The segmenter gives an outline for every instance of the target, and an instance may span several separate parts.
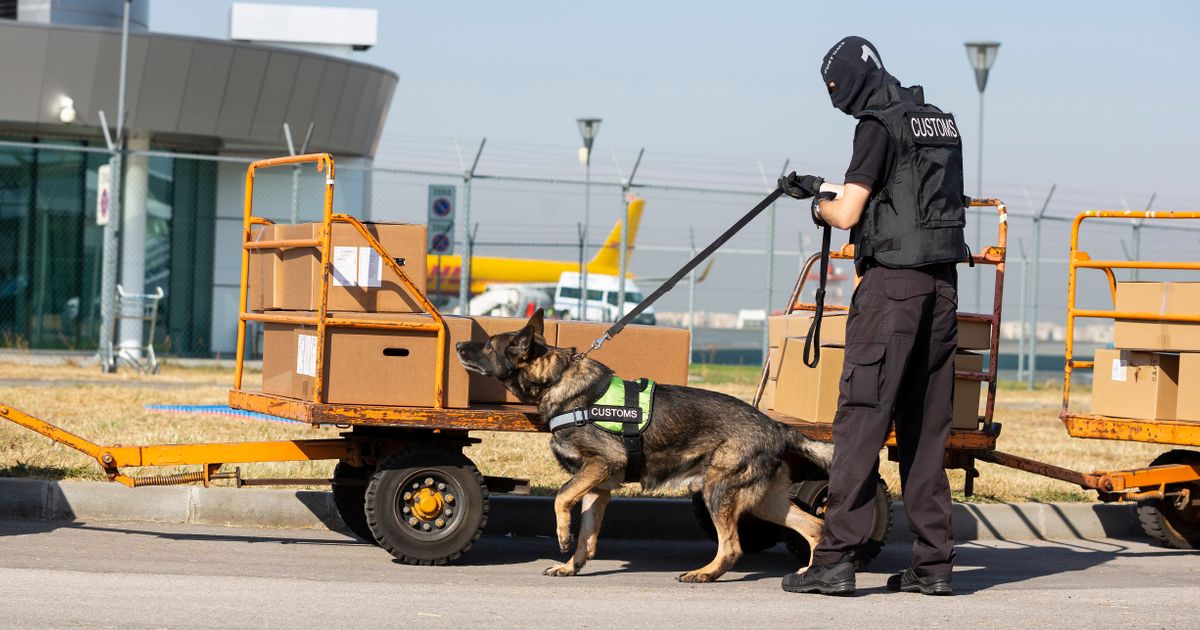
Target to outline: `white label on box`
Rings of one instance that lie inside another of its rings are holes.
[[[1128,375],[1128,359],[1117,358],[1119,359],[1113,359],[1111,370],[1111,380],[1114,382],[1123,382],[1127,381]]]
[[[377,288],[381,286],[382,270],[382,262],[381,258],[373,248],[369,247],[360,247],[358,251],[358,269],[357,282],[358,286],[366,288]]]
[[[312,377],[316,377],[316,361],[317,339],[315,335],[308,335],[300,334],[297,338],[297,354],[296,373]]]
[[[355,286],[358,279],[358,248],[351,246],[335,246],[333,250],[332,273],[334,286]]]

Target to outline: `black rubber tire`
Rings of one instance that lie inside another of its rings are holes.
[[[1176,507],[1173,496],[1160,500],[1138,502],[1137,515],[1143,531],[1152,538],[1169,547],[1177,549],[1200,549],[1200,508],[1193,505],[1180,509]],[[1151,466],[1174,464],[1200,464],[1200,452],[1178,449],[1166,452],[1153,460]],[[1168,485],[1166,491],[1177,491],[1182,487],[1189,488],[1191,500],[1200,499],[1200,482]]]
[[[776,525],[747,514],[739,520],[738,529],[738,535],[740,544],[744,553],[760,553],[773,547],[781,541],[781,534],[780,527]],[[716,542],[718,538],[716,529],[701,493],[693,493],[692,498],[694,514],[701,529],[710,540]]]
[[[376,541],[400,562],[413,565],[444,565],[456,559],[469,550],[481,535],[486,522],[489,508],[487,487],[483,477],[471,460],[459,452],[428,445],[418,445],[401,450],[384,459],[370,478],[365,497],[365,511],[368,525]],[[400,506],[400,498],[408,482],[419,476],[430,476],[445,481],[452,488],[455,495],[453,523],[444,531],[433,534],[437,538],[423,538],[409,526]]]
[[[367,487],[373,469],[364,467],[355,466],[345,461],[339,461],[333,472],[332,494],[334,504],[340,517],[348,530],[357,537],[368,543],[376,544],[375,538],[367,522],[365,510],[365,499]]]
[[[867,566],[881,551],[889,537],[893,522],[893,516],[886,483],[882,479],[878,483],[874,506],[875,513],[868,542],[855,551],[855,561],[857,568],[861,569]],[[793,503],[810,514],[823,518],[828,495],[828,480],[811,480],[794,483],[790,492]],[[783,539],[788,549],[800,562],[807,564],[811,556],[811,550],[806,540],[796,532],[789,530],[783,530]]]

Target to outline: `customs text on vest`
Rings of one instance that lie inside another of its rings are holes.
[[[924,102],[922,90],[918,85],[908,89],[891,85],[880,91],[856,117],[873,119],[882,123],[891,139],[892,153],[885,184],[873,191],[862,219],[851,231],[851,239],[855,246],[855,264],[860,275],[873,261],[890,268],[908,268],[968,259],[969,253],[964,237],[966,199],[963,194],[962,143],[954,116]]]

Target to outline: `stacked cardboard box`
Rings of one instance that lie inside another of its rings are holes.
[[[808,368],[803,361],[803,350],[807,333],[812,321],[812,314],[792,314],[771,317],[768,323],[769,357],[768,382],[760,402],[760,408],[778,411],[805,421],[831,423],[837,411],[839,391],[845,357],[846,314],[824,315],[821,330],[821,358],[816,368]],[[983,370],[982,355],[961,351],[968,349],[987,349],[990,345],[990,324],[961,320],[959,351],[955,357],[956,370],[977,372]],[[959,429],[976,429],[978,425],[981,381],[969,379],[955,379],[953,427]]]
[[[1148,320],[1116,319],[1113,332],[1113,349],[1100,349],[1095,352],[1092,407],[1095,414],[1122,418],[1200,421],[1200,396],[1185,393],[1200,390],[1200,323],[1166,321],[1175,316],[1200,314],[1200,282],[1122,282],[1117,285],[1115,310],[1129,313],[1156,313],[1164,318],[1158,321]]]
[[[398,406],[433,406],[437,341],[436,333],[416,330],[327,327],[325,337],[325,356],[322,366],[316,361],[317,339],[315,326],[293,324],[269,323],[264,326],[263,389],[265,393],[311,400],[316,375],[320,372],[324,381],[325,401],[335,404],[391,405]],[[455,357],[453,349],[456,342],[471,340],[472,324],[468,318],[445,316],[449,331],[444,369],[444,406],[451,408],[467,407],[469,403],[469,377]],[[428,324],[434,321],[430,315],[406,313],[330,313],[328,317],[343,317],[368,320]],[[298,315],[315,316],[315,311],[297,311]]]
[[[263,392],[311,401],[317,373],[323,377],[325,403],[432,407],[435,398],[436,332],[400,329],[328,327],[325,334],[323,365],[316,364],[317,338],[315,326],[289,323],[269,323],[264,326]],[[419,302],[408,294],[353,225],[334,223],[331,235],[331,273],[326,316],[370,321],[433,324],[432,316],[422,313]],[[248,310],[315,317],[320,301],[321,260],[315,247],[298,247],[279,250],[250,250]],[[591,357],[606,363],[624,378],[648,377],[665,384],[687,384],[689,340],[687,330],[630,325]],[[457,359],[454,346],[460,341],[482,341],[495,334],[517,331],[527,323],[525,318],[476,317],[472,318],[445,316],[449,333],[445,349],[443,406],[460,409],[474,403],[519,403],[498,380],[465,371]],[[398,224],[365,224],[421,291],[425,289],[426,226]],[[549,345],[584,348],[605,331],[609,325],[546,320],[545,339]],[[320,223],[254,226],[251,233],[253,240],[308,240],[320,237]]]
[[[327,307],[329,311],[414,313],[423,311],[420,304],[405,291],[396,275],[385,269],[382,259],[353,226],[346,223],[333,223],[331,234],[331,273]],[[254,312],[275,310],[304,311],[319,309],[322,263],[318,247],[293,247],[284,249],[251,250],[249,267],[248,310]],[[425,291],[426,276],[425,255],[427,228],[423,225],[387,223],[366,223],[366,227],[420,291]],[[321,223],[255,225],[251,233],[252,240],[319,240]]]

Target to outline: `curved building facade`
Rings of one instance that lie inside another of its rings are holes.
[[[145,2],[133,2],[125,101],[128,156],[124,159],[121,282],[127,290],[151,293],[160,286],[165,292],[155,346],[178,354],[203,356],[233,351],[245,158],[288,154],[283,125],[290,127],[297,148],[311,128],[308,150],[332,152],[339,160],[338,210],[369,217],[370,181],[368,170],[399,78],[388,70],[338,57],[273,46],[145,32]],[[120,2],[56,2],[18,2],[15,19],[0,19],[0,117],[0,345],[40,348],[95,348],[99,320],[99,271],[102,228],[96,224],[98,166],[109,161],[100,121],[102,110],[112,128],[116,119],[120,48]],[[303,172],[294,184],[290,172],[272,173],[259,183],[276,218],[313,218],[313,201],[293,202],[292,189],[319,184],[315,173]]]

